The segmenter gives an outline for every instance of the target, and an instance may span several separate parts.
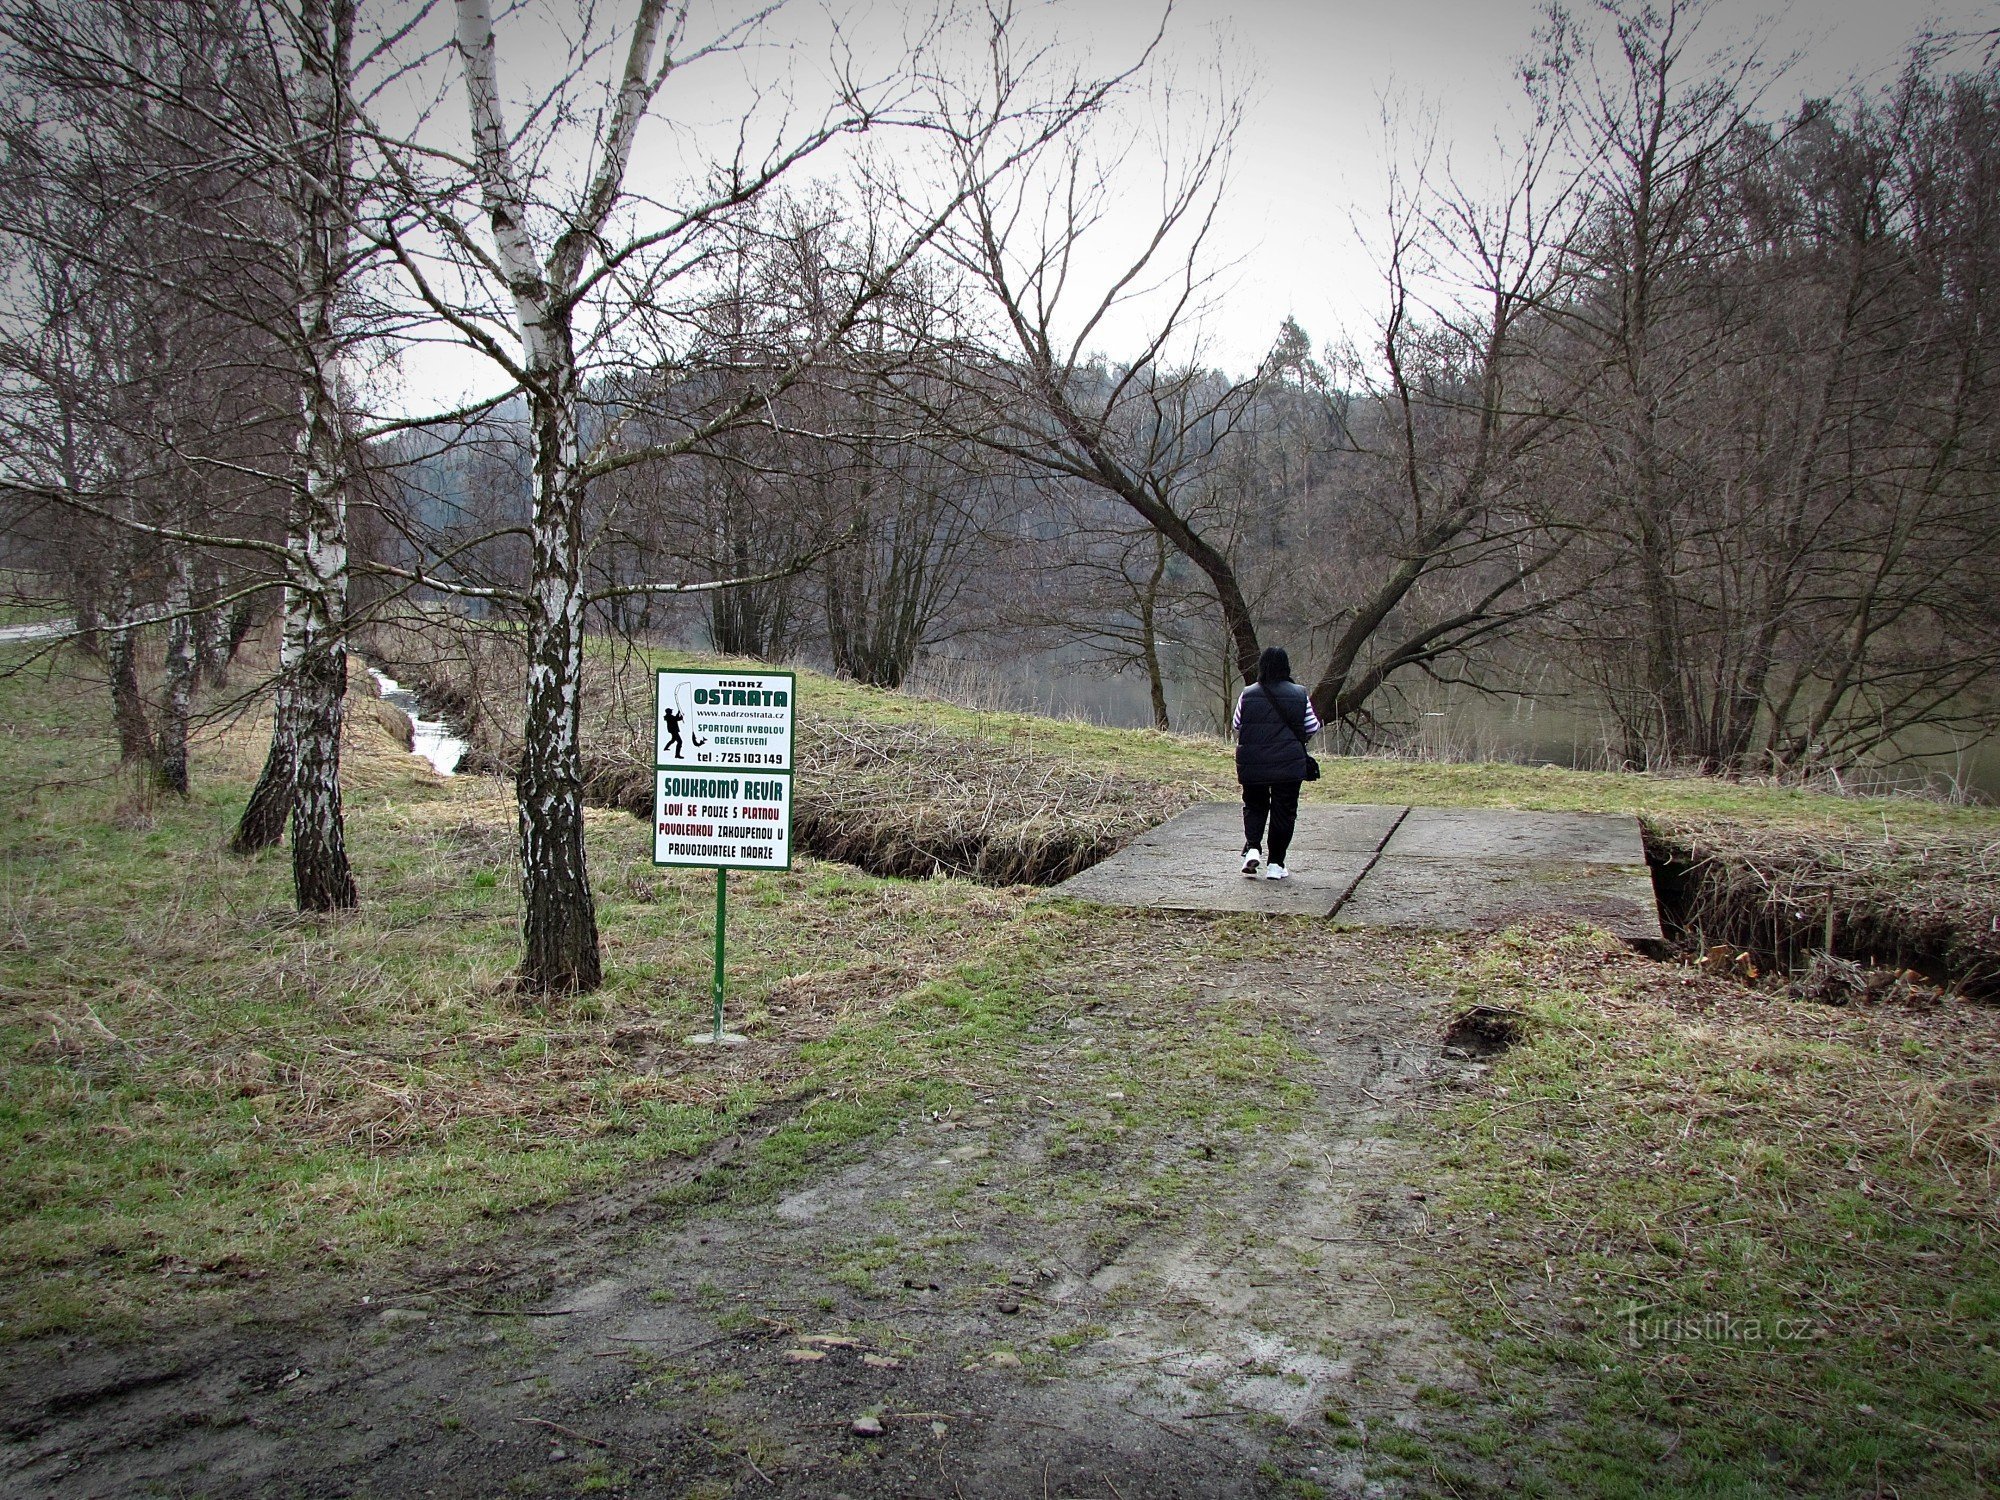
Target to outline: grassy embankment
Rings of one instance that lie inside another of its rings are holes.
[[[588,832],[609,983],[591,997],[545,1003],[518,996],[508,980],[518,943],[511,789],[495,777],[437,778],[355,696],[344,769],[361,911],[331,920],[295,914],[282,850],[242,861],[223,847],[260,762],[267,722],[251,715],[198,737],[189,801],[136,794],[104,732],[100,688],[72,654],[0,683],[0,1036],[8,1062],[0,1104],[0,1340],[71,1331],[134,1336],[152,1320],[228,1303],[248,1282],[290,1276],[301,1298],[346,1266],[390,1269],[474,1256],[480,1243],[519,1229],[515,1210],[553,1203],[698,1154],[774,1099],[807,1101],[722,1182],[675,1188],[676,1203],[766,1192],[901,1117],[964,1102],[967,1058],[989,1079],[1053,1000],[1037,978],[1058,973],[1096,925],[1089,914],[954,880],[892,881],[805,858],[791,871],[732,878],[730,1024],[753,1037],[749,1048],[717,1057],[681,1045],[707,1021],[713,877],[653,869],[644,826],[619,812],[593,811]],[[1194,1110],[1234,1115],[1262,1072],[1229,1069],[1231,1056],[1276,1045],[1274,1030],[1211,1004],[1197,1045],[1173,1065]]]
[[[1507,933],[1465,952],[1445,944],[1411,976],[1461,999],[1519,1011],[1526,1037],[1494,1066],[1491,1090],[1440,1110],[1414,1128],[1432,1160],[1430,1261],[1442,1313],[1492,1352],[1488,1378],[1512,1410],[1480,1432],[1450,1431],[1434,1449],[1446,1466],[1518,1448],[1528,1436],[1535,1464],[1522,1490],[1595,1494],[1990,1494],[2000,1433],[2000,1018],[1990,1006],[1963,1002],[1835,1008],[1637,959],[1592,936]]]
[[[1327,775],[1305,789],[1306,800],[1623,812],[1665,822],[1709,818],[1830,835],[1848,832],[1880,836],[1991,838],[2000,833],[2000,809],[1957,806],[1918,797],[1839,797],[1794,787],[1697,777],[1595,772],[1497,763],[1461,764],[1321,756]],[[1235,799],[1228,749],[1214,737],[1106,727],[1021,713],[977,710],[808,672],[801,677],[809,711],[801,718],[802,759],[821,751],[836,765],[841,734],[878,739],[900,773],[913,769],[893,738],[899,733],[955,759],[956,741],[977,745],[987,761],[1020,753],[1085,775],[1148,783],[1174,791]],[[520,661],[500,631],[470,639],[384,626],[371,641],[415,679],[464,690],[475,737],[504,760],[518,733]],[[603,647],[592,652],[585,693],[586,740],[594,754],[613,763],[645,761],[652,710],[651,665],[754,666],[722,657]]]
[[[138,1335],[151,1320],[235,1305],[245,1283],[269,1277],[305,1302],[355,1264],[421,1271],[530,1225],[511,1211],[590,1191],[699,1151],[774,1097],[807,1100],[733,1177],[675,1199],[767,1193],[905,1115],[963,1102],[968,1057],[989,1087],[1050,1004],[1048,980],[1121,918],[959,880],[893,881],[806,859],[790,873],[738,878],[732,946],[736,1022],[756,1039],[743,1054],[703,1058],[677,1045],[705,1013],[709,882],[698,872],[661,877],[647,862],[642,825],[614,811],[592,814],[592,849],[611,984],[578,1003],[529,1004],[506,985],[515,942],[510,799],[496,780],[435,778],[360,714],[349,753],[351,837],[366,904],[356,916],[323,922],[290,913],[283,855],[238,862],[221,848],[262,749],[254,720],[202,737],[191,801],[145,800],[116,776],[98,688],[77,678],[0,677],[0,1019],[8,1071],[0,1100],[2,1337],[69,1331]],[[2000,1064],[1993,1010],[1959,1003],[1831,1009],[1631,957],[1587,934],[1542,932],[1384,946],[1414,988],[1519,1011],[1525,1034],[1476,1091],[1407,1123],[1432,1218],[1420,1246],[1436,1307],[1467,1339],[1502,1418],[1470,1418],[1441,1390],[1427,1434],[1357,1433],[1382,1477],[1468,1491],[1497,1465],[1519,1493],[1982,1493],[2000,1447],[2000,1263],[1995,1263]],[[1992,842],[1992,813],[1691,782],[1516,768],[1334,763],[1315,794],[1330,799],[1616,809],[1908,841]],[[981,765],[1037,768],[1047,786],[1139,779],[1166,801],[1226,789],[1227,765],[1213,743],[966,711],[812,678],[802,689],[807,714],[868,746],[969,739]],[[1196,1008],[1193,1045],[1151,1082],[1161,1108],[1207,1110],[1227,1129],[1275,1128],[1253,1103],[1285,1095],[1289,1042],[1249,1006]],[[1257,940],[1261,923],[1187,923],[1174,940],[1222,953]],[[857,774],[898,785],[898,763],[856,755]]]
[[[1911,797],[1844,798],[1788,786],[1492,764],[1444,765],[1381,759],[1325,759],[1327,777],[1307,789],[1309,800],[1636,813],[1655,863],[1666,872],[1667,920],[1699,949],[1727,944],[1741,971],[1813,965],[1812,988],[1824,999],[1862,998],[1907,967],[2000,1000],[2000,813]],[[1112,729],[928,702],[807,674],[813,709],[801,727],[798,840],[805,849],[888,875],[958,874],[990,883],[1056,883],[1196,799],[1235,797],[1227,749],[1212,738]],[[510,635],[425,634],[415,619],[377,630],[372,641],[406,680],[425,680],[459,711],[491,767],[509,765],[517,751],[520,662]],[[602,647],[591,654],[585,689],[586,791],[595,802],[644,815],[650,804],[651,665],[643,651]]]

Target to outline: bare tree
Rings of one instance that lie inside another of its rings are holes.
[[[1557,47],[1585,81],[1570,121],[1578,157],[1586,163],[1596,204],[1587,241],[1589,290],[1567,314],[1581,345],[1576,362],[1605,371],[1582,415],[1593,430],[1601,470],[1593,488],[1607,503],[1603,523],[1613,528],[1617,570],[1608,587],[1633,605],[1631,633],[1640,658],[1636,700],[1622,708],[1632,758],[1676,758],[1698,749],[1698,679],[1688,659],[1694,629],[1676,582],[1688,553],[1705,545],[1689,531],[1689,507],[1700,511],[1697,481],[1678,467],[1688,424],[1699,421],[1700,376],[1721,354],[1705,314],[1713,308],[1701,266],[1730,251],[1730,225],[1711,211],[1729,178],[1745,166],[1739,146],[1755,108],[1761,59],[1754,44],[1740,44],[1712,57],[1697,51],[1707,4],[1673,0],[1662,6],[1616,5],[1605,10],[1615,36],[1609,63],[1557,13]]]
[[[486,0],[456,0],[454,51],[474,149],[469,163],[442,147],[419,149],[376,125],[374,147],[405,186],[411,214],[386,217],[371,233],[398,262],[412,297],[525,396],[533,465],[527,586],[447,581],[429,566],[403,570],[409,581],[522,610],[528,646],[524,747],[517,773],[524,910],[523,984],[555,993],[595,987],[602,977],[583,838],[579,714],[587,605],[598,601],[709,592],[758,579],[634,580],[592,590],[586,582],[591,485],[621,472],[682,458],[775,402],[819,362],[821,348],[802,350],[668,436],[656,430],[677,416],[634,395],[666,386],[686,308],[709,290],[705,269],[719,226],[832,141],[898,119],[942,83],[921,53],[899,77],[872,84],[844,74],[832,107],[803,132],[779,131],[760,154],[741,138],[734,160],[704,168],[676,204],[654,201],[629,184],[636,139],[670,79],[692,64],[739,48],[769,12],[755,12],[700,41],[691,37],[687,5],[639,0],[613,51],[618,63],[592,127],[570,158],[590,164],[581,183],[565,185],[551,132],[577,116],[580,73],[571,69],[549,97],[563,102],[530,115],[527,135],[510,128],[499,75],[495,19]],[[962,155],[992,173],[1062,131],[1101,100],[1107,86],[1075,80],[1029,98],[1022,78],[984,87],[967,116],[933,124],[987,141],[1012,129],[1006,150]],[[969,185],[955,175],[937,186],[938,203],[906,206],[904,220],[875,226],[887,247],[852,272],[826,341],[841,339],[930,238]],[[1004,46],[1011,21],[1005,12],[987,18],[990,45]],[[585,433],[594,365],[606,403]],[[610,43],[595,35],[585,45],[585,61]]]
[[[277,841],[290,817],[295,892],[302,910],[335,910],[357,901],[346,853],[339,784],[340,722],[346,675],[345,431],[341,367],[355,295],[349,87],[356,20],[351,0],[183,0],[148,11],[116,6],[61,7],[25,0],[8,14],[7,29],[24,56],[40,59],[41,77],[98,120],[121,121],[135,187],[106,210],[145,244],[203,241],[216,247],[209,261],[151,255],[125,263],[173,305],[197,309],[196,323],[263,348],[265,411],[211,409],[172,432],[157,422],[160,443],[209,487],[223,479],[289,492],[285,540],[182,512],[157,516],[141,529],[174,551],[167,573],[168,675],[162,763],[170,783],[184,778],[187,715],[204,657],[214,672],[218,642],[241,639],[247,615],[230,627],[200,598],[204,582],[240,573],[251,590],[275,580],[223,561],[251,559],[283,580],[285,627],[272,748],[234,841],[244,851]],[[269,454],[223,454],[212,449],[233,424],[281,428],[291,437],[289,470],[280,480]],[[104,260],[105,246],[72,245],[81,258]],[[150,366],[169,371],[175,363],[150,350]]]
[[[163,786],[185,792],[192,697],[205,652],[214,665],[218,614],[247,599],[261,583],[224,560],[232,547],[251,547],[269,512],[265,467],[286,420],[271,402],[283,358],[264,324],[268,292],[251,246],[267,243],[273,217],[267,188],[237,152],[220,112],[238,92],[258,98],[265,78],[240,46],[242,16],[233,6],[187,3],[145,12],[113,7],[59,7],[23,0],[0,12],[15,80],[34,106],[9,124],[6,234],[25,251],[20,289],[33,305],[15,307],[6,354],[21,398],[8,446],[18,495],[65,512],[72,539],[96,550],[76,571],[78,616],[88,639],[104,638],[124,754],[149,758]],[[166,686],[152,726],[139,690],[134,631],[141,613],[167,623]]]
[[[1992,78],[1937,81],[1915,68],[1892,90],[1837,117],[1822,109],[1791,123],[1745,187],[1744,218],[1762,229],[1756,254],[1727,269],[1744,341],[1781,351],[1765,390],[1739,390],[1722,375],[1706,426],[1708,451],[1734,457],[1756,512],[1716,589],[1702,592],[1706,611],[1744,644],[1723,657],[1701,741],[1716,764],[1808,772],[1878,757],[1919,726],[1975,731],[1992,718],[1985,692],[2000,666],[1994,627],[2000,521],[1987,490],[1996,460],[1992,342],[1996,200],[1991,174],[2000,155],[2000,91]]]
[[[1107,227],[1121,223],[1117,189],[1121,169],[1152,144],[1133,132],[1109,157],[1076,140],[1038,172],[1001,180],[970,194],[963,219],[945,242],[954,261],[987,291],[995,321],[991,370],[978,385],[988,404],[973,434],[1017,460],[1106,491],[1158,532],[1205,576],[1246,681],[1254,675],[1260,645],[1252,608],[1231,558],[1188,512],[1188,490],[1231,433],[1256,383],[1223,382],[1175,347],[1191,340],[1214,276],[1203,257],[1222,206],[1222,189],[1242,105],[1229,101],[1216,108],[1180,154],[1162,153],[1160,203],[1126,257],[1092,282],[1085,270]],[[1127,361],[1108,366],[1094,346],[1108,324],[1137,315],[1147,322],[1141,346]],[[1175,97],[1158,102],[1169,115],[1190,102]]]
[[[1933,80],[1920,65],[1879,98],[1810,102],[1781,123],[1756,119],[1757,56],[1742,45],[1707,58],[1694,49],[1701,7],[1617,11],[1617,49],[1595,76],[1580,126],[1601,206],[1577,241],[1586,262],[1578,296],[1561,313],[1573,369],[1602,372],[1583,398],[1565,466],[1586,498],[1576,570],[1596,584],[1562,609],[1568,640],[1621,727],[1625,760],[1693,763],[1713,771],[1840,769],[1896,751],[1915,727],[1976,728],[1989,713],[1979,698],[1995,672],[1990,569],[1999,520],[1983,494],[1994,457],[1988,348],[1994,97],[1992,79]]]
[[[1400,673],[1436,674],[1550,607],[1542,577],[1566,543],[1566,531],[1549,525],[1532,484],[1540,456],[1574,408],[1577,376],[1551,362],[1552,314],[1572,293],[1576,271],[1571,242],[1584,210],[1581,182],[1560,169],[1561,100],[1543,96],[1534,123],[1510,158],[1507,188],[1491,202],[1464,187],[1423,147],[1413,169],[1393,168],[1383,269],[1388,303],[1373,358],[1351,361],[1357,389],[1343,395],[1343,423],[1356,451],[1342,508],[1320,511],[1315,551],[1348,561],[1321,597],[1330,608],[1314,626],[1331,640],[1311,693],[1322,719],[1358,730],[1378,694]]]
[[[1008,488],[991,452],[961,436],[959,414],[972,373],[965,366],[963,295],[947,264],[911,264],[843,342],[836,366],[820,384],[840,439],[826,445],[836,503],[832,513],[855,539],[822,563],[827,641],[833,663],[844,674],[881,687],[901,686],[925,648],[939,643],[947,614],[965,598],[973,561],[1007,503]]]

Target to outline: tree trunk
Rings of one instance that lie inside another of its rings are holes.
[[[347,586],[346,471],[338,397],[339,333],[335,319],[350,243],[348,188],[351,149],[339,99],[348,74],[354,14],[346,0],[303,0],[296,19],[302,135],[293,144],[299,158],[292,189],[298,222],[296,275],[298,333],[304,365],[299,394],[302,422],[294,457],[289,540],[294,556],[286,578],[284,640],[272,738],[263,771],[231,846],[244,853],[277,842],[290,812],[295,901],[302,912],[352,908],[359,900],[345,848],[339,769],[346,671]]]
[[[462,63],[477,170],[498,263],[513,302],[522,343],[534,454],[532,542],[524,746],[517,774],[524,914],[521,983],[529,989],[560,993],[592,990],[602,982],[594,906],[587,873],[581,786],[580,699],[583,658],[582,544],[585,500],[570,297],[583,258],[615,203],[650,92],[648,74],[665,13],[665,0],[640,0],[616,102],[601,144],[601,160],[579,216],[564,228],[544,268],[531,237],[527,204],[515,174],[497,80],[495,39],[488,0],[456,0],[457,46]]]
[[[1096,427],[1067,400],[1043,359],[1038,397],[1055,417],[1079,458],[1070,471],[1087,477],[1123,501],[1204,574],[1215,594],[1224,631],[1242,684],[1256,681],[1261,648],[1255,621],[1232,562],[1168,502],[1122,464],[1101,425]]]
[[[288,581],[284,591],[282,632],[272,734],[263,771],[242,814],[230,847],[235,853],[248,854],[276,845],[284,836],[292,808],[298,732],[296,696],[296,679],[307,629],[303,596],[295,583]],[[295,502],[293,547],[301,544]]]
[[[198,567],[196,575],[197,595],[202,601],[194,618],[195,640],[199,676],[208,687],[220,689],[227,686],[228,651],[227,642],[228,614],[214,602],[222,590],[222,580],[218,569],[211,564]]]
[[[128,580],[118,591],[115,618],[106,630],[106,658],[122,762],[135,765],[149,765],[153,759],[154,745],[144,698],[140,687],[136,660],[138,627],[131,623],[135,608],[133,590]]]
[[[1159,590],[1166,570],[1167,552],[1165,538],[1155,531],[1155,565],[1142,592],[1140,601],[1142,654],[1147,673],[1154,728],[1165,732],[1171,728],[1158,647],[1156,620]]]
[[[1678,610],[1672,580],[1673,566],[1668,553],[1669,547],[1652,501],[1642,499],[1639,529],[1639,567],[1646,636],[1644,658],[1646,691],[1657,726],[1656,752],[1648,751],[1648,764],[1657,758],[1668,765],[1687,756],[1693,739],[1685,700]]]
[[[232,662],[250,633],[255,621],[255,606],[253,596],[246,596],[236,600],[228,614],[224,639],[227,662]]]
[[[184,796],[189,792],[188,737],[194,685],[198,669],[196,642],[196,621],[191,612],[192,592],[191,563],[185,551],[176,549],[168,598],[169,618],[166,660],[166,694],[154,758],[156,779],[161,789]]]
[[[301,473],[294,502],[302,507],[302,635],[293,697],[295,759],[292,793],[292,851],[296,901],[300,910],[323,911],[355,907],[358,897],[346,852],[339,773],[346,666],[348,555],[346,520],[346,467],[337,392],[338,343],[334,323],[334,298],[347,238],[342,212],[315,194],[309,216],[307,297],[301,313],[311,367],[300,391],[304,422],[300,438]],[[308,117],[332,119],[331,80],[308,69],[308,87],[325,92]],[[315,7],[308,3],[302,13],[311,20]]]
[[[294,694],[297,736],[292,798],[292,860],[297,906],[302,911],[330,911],[354,908],[359,900],[344,844],[344,825],[339,776],[343,703],[347,677],[345,653],[338,642],[313,641],[300,662]]]
[[[288,669],[278,679],[273,731],[262,773],[241,816],[229,848],[237,854],[249,854],[275,845],[283,839],[292,808],[294,775],[296,767],[296,713],[292,670]]]
[[[82,653],[96,660],[105,660],[105,648],[102,636],[101,579],[85,575],[74,580],[72,592],[75,627],[75,644]]]
[[[302,912],[354,908],[359,899],[345,849],[342,799],[339,781],[343,703],[347,679],[344,611],[348,560],[345,535],[345,477],[339,454],[338,413],[332,409],[330,381],[317,381],[308,388],[305,555],[313,582],[304,600],[305,627],[292,697],[295,755],[292,783],[292,851],[296,902]]]
[[[587,992],[602,983],[594,903],[588,879],[581,786],[580,701],[583,656],[583,590],[581,574],[582,484],[576,472],[580,455],[573,366],[566,343],[549,338],[537,376],[542,388],[532,400],[536,456],[532,594],[524,746],[517,776],[517,800],[521,838],[524,949],[521,980],[528,988],[547,993]]]

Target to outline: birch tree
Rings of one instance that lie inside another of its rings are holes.
[[[836,344],[927,242],[964,193],[963,162],[999,172],[1095,108],[1115,82],[1072,81],[1031,97],[1021,75],[991,78],[949,122],[922,110],[926,94],[950,87],[923,48],[875,84],[841,73],[835,103],[809,129],[781,129],[752,149],[748,122],[731,161],[709,164],[668,203],[631,184],[635,145],[670,80],[695,63],[742,49],[770,12],[757,12],[701,41],[691,37],[688,4],[638,0],[614,46],[594,34],[579,43],[579,60],[608,54],[615,63],[594,116],[575,96],[582,71],[567,73],[523,129],[509,119],[495,18],[488,0],[454,0],[452,47],[471,151],[412,146],[377,124],[372,139],[416,205],[407,217],[389,216],[372,232],[401,268],[412,298],[494,366],[526,400],[531,457],[527,586],[462,582],[429,567],[399,570],[407,582],[520,610],[527,643],[524,742],[516,777],[523,899],[522,985],[543,993],[590,990],[602,980],[595,914],[586,865],[581,787],[580,705],[588,608],[606,600],[709,592],[755,580],[633,581],[588,588],[589,485],[615,473],[684,457],[754,414],[769,419],[776,401],[822,358],[823,347],[809,348],[737,385],[737,396],[664,437],[635,393],[670,380],[687,307],[705,288],[705,261],[719,227],[831,142],[881,126],[925,124],[956,139],[969,128],[992,150],[943,154],[950,169],[927,207],[905,198],[903,218],[871,226],[876,253],[846,276],[843,308],[825,333]],[[1012,20],[1005,9],[976,18],[992,47],[1004,45]],[[549,132],[588,116],[584,140],[553,144]],[[587,164],[573,185],[561,182],[563,160]]]
[[[51,86],[96,121],[113,123],[123,152],[78,146],[99,180],[130,176],[135,186],[106,210],[141,247],[199,242],[213,246],[206,259],[183,252],[142,253],[106,273],[146,278],[165,306],[190,309],[211,338],[243,338],[263,348],[267,374],[292,373],[289,392],[264,411],[213,408],[176,429],[156,401],[155,440],[190,469],[196,488],[276,480],[290,496],[285,540],[170,514],[123,522],[170,552],[164,608],[168,629],[168,683],[161,730],[170,739],[160,758],[169,785],[184,782],[186,725],[199,667],[217,635],[213,608],[197,607],[202,579],[222,576],[221,556],[253,557],[265,576],[245,579],[248,588],[281,579],[285,622],[271,752],[233,841],[244,852],[278,841],[290,817],[295,895],[303,911],[350,908],[358,899],[346,853],[339,783],[340,725],[346,674],[345,426],[341,410],[342,304],[355,300],[349,83],[356,20],[353,0],[192,0],[151,9],[57,7],[28,0],[9,11],[8,30]],[[235,425],[250,430],[278,423],[293,432],[288,472],[271,474],[268,456],[206,452]],[[157,318],[137,321],[127,340],[156,384],[187,360],[146,349]],[[107,258],[107,245],[72,242],[66,253],[89,264]]]
[[[290,96],[278,118],[285,128],[278,169],[287,188],[294,235],[290,264],[295,313],[291,328],[298,364],[299,425],[290,480],[281,653],[272,738],[263,771],[240,820],[233,847],[245,852],[277,841],[290,814],[295,895],[301,910],[334,910],[356,906],[358,898],[347,854],[339,775],[343,702],[347,684],[347,439],[340,405],[342,341],[337,305],[354,272],[353,230],[354,195],[350,89],[355,18],[352,0],[298,0],[295,10],[265,10],[285,32],[294,66]]]

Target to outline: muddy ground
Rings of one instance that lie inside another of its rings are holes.
[[[700,1206],[793,1100],[694,1163],[677,1162],[522,1227],[503,1253],[379,1279],[348,1271],[303,1315],[297,1295],[266,1291],[230,1325],[171,1332],[140,1348],[78,1341],[7,1354],[0,1487],[11,1496],[667,1495],[1200,1497],[1431,1492],[1421,1477],[1368,1477],[1381,1441],[1435,1418],[1438,1391],[1476,1411],[1475,1360],[1430,1311],[1411,1251],[1429,1226],[1414,1149],[1397,1123],[1478,1076],[1480,1065],[1441,1048],[1448,1004],[1369,973],[1363,937],[1310,928],[1320,982],[1298,961],[1194,958],[1201,918],[1153,923],[1145,943],[1082,961],[1062,979],[1071,997],[1026,1055],[990,1077],[967,1058],[973,1105],[949,1117],[913,1120],[776,1200],[749,1207]],[[1136,1125],[1106,1078],[1134,1055],[1173,1043],[1189,999],[1251,995],[1284,1023],[1292,1104],[1228,1130],[1176,1118],[1170,1098],[1151,1101]]]

